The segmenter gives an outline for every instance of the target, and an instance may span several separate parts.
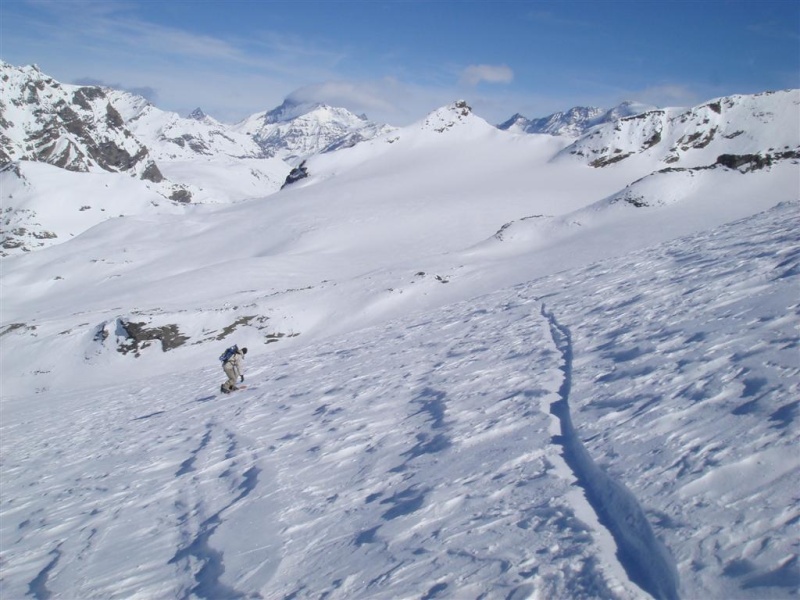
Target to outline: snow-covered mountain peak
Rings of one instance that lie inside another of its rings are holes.
[[[298,101],[291,98],[286,98],[282,104],[275,108],[262,113],[264,124],[274,124],[291,121],[317,111],[324,113],[329,108],[326,104],[318,102],[308,102]]]
[[[0,59],[0,78],[4,83],[9,84],[22,79],[40,79],[46,82],[54,81],[52,78],[43,73],[37,64],[33,64],[20,66],[15,66]]]
[[[602,121],[605,122],[611,122],[622,118],[629,117],[644,113],[649,111],[656,110],[655,106],[633,101],[625,101],[606,112]]]
[[[560,111],[545,117],[533,119],[529,119],[518,113],[496,127],[500,129],[528,133],[540,133],[552,135],[571,137],[578,137],[584,134],[587,130],[604,123],[616,121],[622,118],[642,113],[653,108],[647,105],[635,102],[627,101],[609,110],[595,107],[576,106],[564,112]]]
[[[438,133],[442,133],[457,127],[478,122],[485,123],[485,121],[476,116],[465,100],[457,100],[430,113],[421,123],[422,130],[430,130]]]
[[[47,77],[41,73],[37,65],[31,65],[15,66],[0,59],[0,80],[2,80],[4,88],[10,85],[17,85],[20,80],[38,79],[41,78],[47,79]]]
[[[520,113],[516,113],[511,117],[502,123],[497,125],[498,129],[515,132],[524,133],[526,127],[530,121],[530,120]]]
[[[259,145],[266,156],[278,157],[293,163],[298,163],[309,156],[333,148],[347,147],[364,140],[373,138],[394,129],[388,126],[374,123],[344,108],[334,107],[321,103],[307,103],[286,99],[280,106],[272,110],[257,113],[235,125],[233,130],[251,137]]]

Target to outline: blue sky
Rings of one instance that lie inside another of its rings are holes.
[[[311,1],[29,0],[0,0],[0,58],[14,65],[37,64],[43,72],[65,83],[98,83],[139,92],[160,108],[186,114],[198,106],[220,120],[232,122],[279,105],[286,97],[323,101],[369,115],[371,119],[401,126],[423,118],[429,112],[456,99],[466,99],[477,114],[495,125],[518,112],[533,119],[578,105],[610,107],[629,99],[659,106],[690,106],[718,96],[800,87],[800,3],[795,0],[613,1],[608,0],[516,1],[505,0],[443,1]]]

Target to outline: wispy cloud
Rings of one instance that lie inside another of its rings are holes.
[[[57,41],[65,47],[92,49],[124,59],[136,58],[139,63],[148,58],[165,67],[172,61],[206,61],[232,68],[247,68],[265,70],[281,73],[315,64],[317,74],[324,69],[332,69],[346,54],[341,48],[327,47],[317,39],[312,40],[266,29],[246,36],[240,34],[214,35],[194,32],[180,26],[165,25],[140,16],[141,4],[123,1],[103,2],[88,0],[71,0],[67,2],[55,2],[51,0],[31,0],[27,3],[40,10],[41,18],[31,17],[30,24],[38,29],[43,39]]]
[[[158,101],[158,94],[156,89],[148,86],[134,87],[128,87],[118,83],[111,83],[89,77],[81,77],[72,81],[73,84],[83,86],[94,86],[103,87],[126,91],[143,97],[155,105]]]
[[[782,39],[787,39],[796,41],[800,40],[800,34],[796,28],[796,22],[795,27],[789,26],[785,23],[773,22],[754,22],[748,26],[748,30],[753,33],[767,38],[779,40]]]
[[[289,100],[300,102],[321,102],[336,106],[349,106],[358,107],[360,112],[382,112],[394,110],[393,98],[401,86],[394,80],[387,80],[371,82],[331,81],[305,86],[294,91],[288,96]]]
[[[526,20],[546,27],[552,27],[556,26],[570,28],[580,28],[592,26],[591,20],[587,19],[578,19],[565,17],[550,10],[540,9],[538,10],[530,10],[523,14]]]
[[[512,69],[505,65],[470,65],[462,71],[461,78],[461,83],[473,86],[477,85],[482,82],[493,83],[502,83],[506,84],[512,82],[514,75]]]
[[[631,96],[635,99],[645,103],[663,107],[672,106],[690,106],[708,99],[699,95],[697,90],[687,85],[679,84],[664,84],[643,89]]]

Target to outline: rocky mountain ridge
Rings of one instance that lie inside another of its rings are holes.
[[[656,107],[628,101],[622,103],[611,109],[578,106],[570,109],[565,112],[560,111],[541,118],[529,119],[518,113],[513,116],[508,120],[498,125],[498,129],[527,133],[538,133],[561,136],[574,137],[579,137],[593,127],[645,112]]]
[[[82,172],[101,170],[124,173],[155,183],[160,183],[164,178],[150,156],[147,148],[125,127],[125,121],[101,88],[61,84],[42,73],[34,66],[16,69],[5,63],[0,63],[0,72],[4,91],[0,104],[0,142],[0,160],[5,163],[23,160],[48,163],[71,171]]]
[[[127,92],[108,89],[107,93],[110,101],[134,136],[149,148],[157,161],[182,160],[215,157],[248,158],[262,158],[264,155],[260,147],[248,136],[231,131],[230,127],[215,120],[198,109],[187,117],[182,117],[177,113],[160,110],[143,98]]]
[[[624,117],[594,129],[577,140],[562,152],[584,160],[594,167],[604,167],[646,154],[656,158],[666,167],[673,166],[692,168],[713,165],[721,155],[741,156],[748,155],[771,156],[776,159],[791,158],[800,151],[798,136],[800,129],[800,89],[749,95],[737,95],[716,99],[689,109],[676,108],[651,110],[640,114]]]

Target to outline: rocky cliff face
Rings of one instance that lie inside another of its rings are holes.
[[[36,66],[17,68],[0,62],[0,76],[3,92],[0,102],[0,161],[6,164],[21,160],[43,162],[75,172],[104,171],[126,173],[138,178],[159,184],[164,178],[145,146],[132,134],[102,88],[66,85],[58,82],[40,72]]]

